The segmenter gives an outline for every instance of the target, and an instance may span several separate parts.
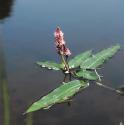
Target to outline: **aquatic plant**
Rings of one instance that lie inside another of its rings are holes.
[[[88,87],[89,87],[89,82],[91,81],[95,81],[96,84],[109,89],[114,90],[119,93],[122,94],[122,91],[118,90],[119,89],[114,89],[105,85],[101,83],[101,76],[98,74],[97,69],[115,54],[120,48],[120,47],[118,44],[110,47],[101,51],[96,54],[92,54],[92,50],[89,50],[80,54],[69,60],[70,59],[68,59],[71,54],[71,53],[68,47],[67,49],[66,43],[64,39],[64,34],[61,30],[60,27],[57,27],[55,32],[54,34],[55,40],[55,44],[57,52],[60,55],[61,59],[61,63],[59,64],[55,62],[51,61],[38,61],[37,64],[38,65],[42,68],[46,68],[52,70],[57,70],[55,71],[61,70],[64,74],[65,75],[64,82],[57,88],[52,91],[47,95],[43,97],[39,100],[31,105],[25,113],[33,112],[34,111],[41,109],[48,109],[55,104],[66,102],[70,102],[71,98],[75,95],[82,90],[83,90]],[[69,77],[69,81],[67,82],[65,78],[66,78],[67,75]]]

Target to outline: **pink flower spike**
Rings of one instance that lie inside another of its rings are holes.
[[[56,45],[65,45],[64,37],[64,33],[61,31],[60,27],[57,27],[55,33],[54,34]]]
[[[69,56],[71,55],[71,53],[69,49],[70,48],[65,48],[64,55]]]
[[[60,27],[57,27],[55,32],[54,35],[56,37],[62,37],[63,39],[64,34],[61,30]]]
[[[61,30],[60,27],[57,27],[54,33],[55,41],[56,48],[58,53],[59,54],[67,56],[70,56],[71,54],[70,49],[69,51],[69,47],[68,49],[65,44],[66,44],[66,43],[64,39],[64,34]]]

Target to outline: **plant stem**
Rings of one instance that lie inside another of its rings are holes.
[[[67,71],[69,72],[69,66],[65,59],[63,54],[61,54],[61,58],[63,63],[64,64]]]
[[[101,77],[100,76],[96,70],[95,68],[95,72],[99,79],[99,81],[101,81]]]
[[[67,74],[64,74],[64,77],[63,82],[66,82],[66,78]]]
[[[119,90],[108,86],[98,82],[96,82],[96,84],[107,89],[114,91],[120,94],[122,94],[124,93]]]

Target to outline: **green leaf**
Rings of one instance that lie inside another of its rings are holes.
[[[114,45],[116,46],[113,46],[109,48],[105,49],[100,52],[96,54],[91,57],[90,56],[87,60],[83,61],[81,65],[80,64],[80,68],[85,69],[94,69],[101,65],[116,53],[120,48],[120,46],[118,45]]]
[[[61,64],[58,64],[54,62],[50,61],[44,61],[40,62],[37,62],[37,64],[43,68],[46,68],[56,70],[60,70],[61,68]]]
[[[84,52],[74,57],[73,59],[69,60],[69,64],[68,62],[70,68],[75,68],[79,66],[81,66],[79,65],[89,57],[91,56],[92,52],[91,50],[88,51]]]
[[[82,82],[78,80],[74,80],[67,83],[64,83],[59,87],[54,90],[47,95],[43,97],[39,100],[31,105],[27,111],[25,112],[27,113],[35,111],[41,109],[47,109],[51,107],[53,105],[59,103],[65,102],[67,101],[74,95],[79,91],[84,88],[88,87],[89,84],[86,82],[82,81]]]
[[[82,70],[78,72],[75,74],[79,77],[82,77],[89,80],[97,80],[98,78],[97,74],[94,72],[92,71]]]

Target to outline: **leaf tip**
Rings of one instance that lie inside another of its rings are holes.
[[[40,62],[38,61],[36,62],[35,63],[35,64],[40,65]]]
[[[112,47],[114,47],[118,49],[119,51],[120,47],[120,44],[118,42],[117,44]]]
[[[24,112],[23,114],[22,112],[22,115],[26,115],[27,113],[28,112]]]

